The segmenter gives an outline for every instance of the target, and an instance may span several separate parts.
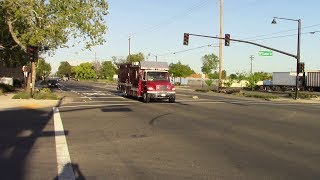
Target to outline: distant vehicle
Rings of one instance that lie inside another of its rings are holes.
[[[144,103],[148,103],[152,99],[167,99],[171,103],[175,103],[175,88],[170,82],[169,74],[168,70],[169,70],[167,62],[140,61],[142,62],[125,63],[119,65],[118,84],[118,89],[126,96],[130,96],[138,98],[143,98]]]
[[[259,87],[265,90],[281,91],[294,90],[296,85],[296,72],[273,72],[273,77],[272,81],[263,81],[263,85]],[[307,71],[299,74],[298,85],[301,90],[316,91],[320,91],[320,71]]]
[[[48,87],[53,88],[58,88],[58,81],[55,79],[50,79],[48,82]]]

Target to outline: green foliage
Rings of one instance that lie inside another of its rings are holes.
[[[178,63],[174,64],[175,63],[171,63],[169,66],[169,72],[171,75],[172,73],[174,77],[184,77],[191,76],[189,75],[196,73],[188,66],[190,65],[183,65],[179,60]]]
[[[12,99],[30,99],[31,97],[30,93],[24,92],[26,91],[22,91],[18,93],[13,96]]]
[[[270,80],[272,79],[272,74],[271,73],[263,72],[255,72],[254,75],[254,77],[255,75],[258,80],[259,78],[259,81]]]
[[[63,77],[64,76],[69,77],[71,75],[71,71],[72,67],[71,66],[67,61],[62,61],[64,62],[60,62],[60,66],[59,66],[57,74],[59,77]]]
[[[302,92],[298,91],[298,98],[305,99],[317,98],[318,96],[314,94],[304,93],[300,93]],[[295,97],[295,92],[291,92],[290,94],[289,92],[289,97],[295,98],[293,97]]]
[[[254,74],[250,75],[247,77],[247,81],[249,82],[246,83],[247,87],[252,88],[250,89],[255,89],[256,85],[257,87],[257,83],[259,80],[259,76],[258,76]]]
[[[96,71],[95,73],[94,68],[92,64],[88,62],[87,63],[83,63],[76,67],[75,72],[75,77],[81,79],[96,79]]]
[[[277,99],[280,97],[268,94],[260,93],[250,93],[240,92],[242,93],[237,93],[235,94],[241,96],[250,97],[259,98],[268,100],[271,99]]]
[[[214,73],[209,73],[208,76],[209,79],[219,79],[219,74],[216,70]]]
[[[230,78],[226,81],[222,83],[225,85],[223,86],[227,87],[231,87],[232,83],[233,85],[234,80]]]
[[[219,59],[216,55],[212,54],[207,54],[202,57],[202,61],[203,65],[201,68],[201,71],[205,74],[209,74],[213,72],[211,71],[217,69],[219,61]]]
[[[39,58],[36,69],[36,72],[37,76],[42,78],[43,79],[49,76],[51,72],[51,66],[48,62],[47,64],[44,59],[40,58]]]
[[[38,91],[41,93],[52,93],[51,89],[49,88],[42,88]]]
[[[51,100],[56,100],[58,99],[57,95],[51,92],[43,91],[38,91],[40,92],[35,92],[33,96],[34,99]]]
[[[13,92],[15,89],[13,86],[5,84],[0,83],[0,91],[1,89],[3,93],[9,92]]]
[[[146,60],[145,59],[144,55],[142,54],[144,53],[139,52],[141,53],[136,54],[132,54],[127,56],[127,62],[138,62]]]
[[[105,24],[104,16],[107,15],[108,5],[105,0],[75,1],[73,0],[52,0],[48,1],[40,0],[5,0],[0,2],[2,10],[6,16],[2,16],[4,20],[8,25],[12,25],[12,32],[19,42],[23,45],[31,44],[32,45],[37,45],[41,44],[50,47],[50,49],[55,49],[67,43],[69,37],[78,38],[85,43],[87,48],[89,48],[94,45],[99,45],[106,41],[103,36],[107,28]],[[74,44],[78,43],[76,40]]]
[[[233,80],[237,79],[237,75],[235,74],[230,74],[229,78]]]
[[[213,83],[213,80],[211,79],[207,80],[205,80],[206,85],[210,87]]]
[[[111,80],[113,80],[113,75],[117,73],[117,70],[113,63],[110,61],[106,61],[102,62],[101,72],[101,76],[106,79]]]
[[[238,73],[240,72],[236,73],[236,78],[235,79],[239,82],[242,80],[247,80],[247,74],[242,72],[243,73]]]

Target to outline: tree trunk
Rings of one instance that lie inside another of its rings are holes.
[[[35,62],[32,62],[32,88],[31,86],[32,90],[32,97],[34,95],[35,85],[36,71],[36,69]]]

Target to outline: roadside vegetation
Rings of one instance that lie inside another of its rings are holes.
[[[58,100],[58,96],[52,92],[49,88],[43,88],[34,92],[33,99],[42,100]],[[30,93],[25,92],[27,91],[22,91],[20,92],[19,92],[12,97],[12,99],[28,99],[32,98]]]
[[[5,94],[3,93],[14,92],[15,88],[13,86],[5,84],[0,83],[0,95],[1,95]]]
[[[318,96],[314,94],[306,93],[304,93],[298,92],[298,98],[303,99],[319,98],[318,97]],[[291,92],[290,94],[289,92],[289,97],[294,98],[295,96],[295,92]]]

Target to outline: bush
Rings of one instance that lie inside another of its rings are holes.
[[[48,88],[42,88],[35,92],[33,98],[36,99],[43,99],[52,100],[56,100],[58,99],[57,95],[53,94],[51,90]]]
[[[298,98],[304,99],[317,98],[318,96],[314,94],[310,94],[298,92]],[[290,94],[289,92],[289,97],[290,97],[294,98],[295,96],[295,92],[291,92]]]
[[[36,99],[51,100],[56,100],[58,99],[57,95],[53,94],[54,93],[42,92],[38,92],[34,94],[33,98]]]
[[[3,95],[3,92],[1,88],[0,91],[0,96]]]
[[[14,87],[14,86],[9,85],[0,83],[0,91],[1,89],[3,93],[9,92],[13,92],[15,90]]]
[[[30,94],[25,92],[26,91],[21,91],[23,92],[20,92],[13,96],[12,99],[30,99],[31,97],[31,95]]]
[[[49,88],[43,88],[39,90],[39,93],[52,93],[51,89]]]
[[[206,85],[210,87],[213,83],[213,80],[211,79],[207,80],[205,80]]]
[[[241,92],[243,93],[239,92],[241,93],[235,93],[238,95],[247,97],[251,97],[264,99],[268,100],[269,99],[275,99],[279,98],[278,96],[274,96],[269,94],[253,93],[247,93]]]

